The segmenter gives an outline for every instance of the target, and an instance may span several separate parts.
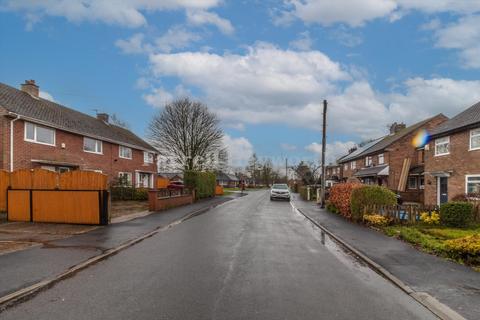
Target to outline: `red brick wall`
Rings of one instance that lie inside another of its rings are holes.
[[[474,174],[480,174],[480,150],[469,151],[469,146],[470,130],[450,135],[450,155],[435,156],[435,142],[434,140],[429,143],[429,150],[425,150],[425,200],[426,204],[437,204],[437,178],[431,175],[432,172],[445,171],[450,173],[448,180],[448,197],[450,201],[454,196],[465,193],[465,175]]]
[[[31,159],[55,161],[69,163],[78,164],[80,169],[85,170],[99,170],[108,175],[110,181],[114,178],[118,177],[118,172],[131,172],[133,180],[135,177],[135,170],[157,173],[156,163],[152,164],[144,164],[143,150],[132,149],[132,160],[119,158],[119,146],[108,142],[103,141],[102,145],[103,155],[83,152],[83,136],[74,134],[60,130],[56,130],[56,146],[50,146],[24,141],[24,122],[21,120],[15,122],[14,129],[14,169],[31,168],[42,166],[42,164],[32,163]],[[7,130],[4,130],[3,138],[7,137],[7,143],[3,145],[3,150],[2,154],[9,157],[9,125],[7,122]],[[9,159],[2,164],[4,169],[9,169]],[[65,143],[65,148],[61,148],[62,143]]]

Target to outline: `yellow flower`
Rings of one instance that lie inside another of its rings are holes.
[[[440,215],[435,211],[434,211],[430,213],[428,212],[422,212],[420,216],[420,220],[425,223],[428,224],[432,225],[436,225],[440,223]]]
[[[366,221],[368,225],[379,226],[385,226],[389,224],[390,222],[389,218],[383,216],[378,214],[367,214],[363,216],[364,221]]]

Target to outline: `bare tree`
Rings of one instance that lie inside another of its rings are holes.
[[[148,128],[148,138],[157,149],[163,157],[168,158],[178,169],[189,170],[197,170],[214,169],[215,164],[219,164],[226,154],[226,150],[223,144],[223,132],[219,126],[219,121],[215,114],[209,111],[206,105],[199,102],[193,101],[187,98],[179,99],[167,104],[164,109],[154,116]]]
[[[114,124],[115,125],[126,129],[130,129],[130,127],[128,123],[120,118],[119,118],[115,113],[110,116],[110,123]]]

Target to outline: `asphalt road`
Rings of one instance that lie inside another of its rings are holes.
[[[433,315],[410,297],[344,252],[328,239],[323,245],[319,231],[300,215],[294,211],[288,202],[270,202],[267,192],[260,191],[227,203],[208,212],[179,224],[79,273],[30,299],[7,310],[0,314],[0,319],[294,319],[436,319]]]

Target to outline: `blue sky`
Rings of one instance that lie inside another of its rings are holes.
[[[150,117],[161,109],[165,102],[180,96],[188,95],[207,104],[222,120],[233,166],[243,165],[253,151],[280,163],[287,156],[291,162],[318,158],[321,120],[321,103],[324,98],[329,100],[328,159],[333,160],[357,142],[384,134],[387,124],[397,120],[410,124],[441,112],[452,116],[480,99],[480,1],[462,0],[344,0],[262,1],[196,0],[60,1],[0,0],[0,81],[17,87],[26,79],[35,79],[45,95],[58,102],[90,114],[98,110],[117,115],[128,123],[137,134],[144,135]]]

